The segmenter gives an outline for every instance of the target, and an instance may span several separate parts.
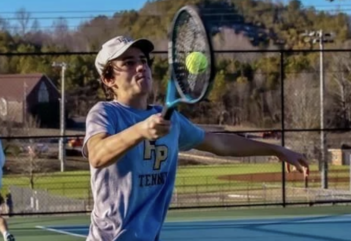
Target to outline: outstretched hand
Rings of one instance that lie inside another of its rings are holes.
[[[309,165],[305,156],[305,155],[296,152],[285,148],[281,147],[278,151],[276,155],[281,161],[285,161],[287,163],[286,167],[288,172],[294,171],[296,170],[301,173],[306,177],[309,175]],[[289,167],[292,166],[292,168]]]

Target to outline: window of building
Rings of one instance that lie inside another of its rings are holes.
[[[38,102],[40,103],[44,103],[49,102],[49,95],[46,84],[43,82],[41,82],[38,94]]]

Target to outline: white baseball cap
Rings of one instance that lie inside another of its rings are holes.
[[[108,62],[109,61],[117,58],[122,55],[125,51],[131,47],[136,47],[140,49],[145,53],[149,53],[153,51],[154,47],[153,43],[150,40],[146,39],[138,39],[134,40],[131,38],[124,36],[118,36],[112,39],[111,39],[102,45],[102,48],[99,52],[96,58],[95,63],[96,68],[100,75],[102,74],[103,69]]]

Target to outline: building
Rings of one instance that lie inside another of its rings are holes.
[[[6,74],[0,75],[0,120],[13,122],[20,125],[25,124],[31,117],[35,117],[39,121],[40,126],[51,127],[55,127],[59,126],[59,112],[60,94],[53,83],[45,74],[37,73],[33,74]]]

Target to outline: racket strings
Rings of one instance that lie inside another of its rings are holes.
[[[199,24],[188,12],[183,12],[179,17],[176,25],[175,32],[175,39],[173,40],[175,45],[174,50],[174,73],[180,87],[183,93],[187,96],[192,99],[196,99],[200,97],[206,89],[209,81],[210,75],[210,67],[209,65],[205,71],[197,74],[193,74],[188,71],[185,64],[187,55],[193,52],[202,52],[210,61],[210,55],[205,33],[199,28]],[[210,65],[213,63],[208,63]]]

